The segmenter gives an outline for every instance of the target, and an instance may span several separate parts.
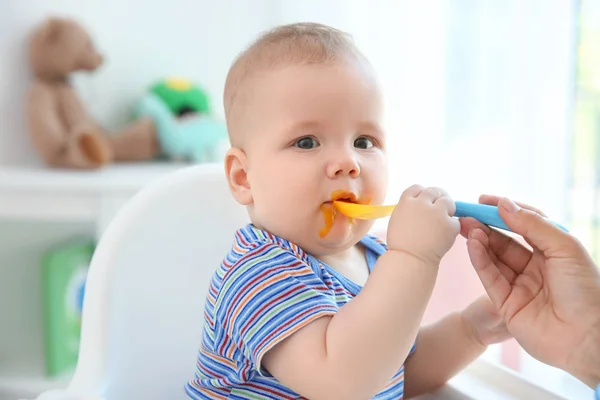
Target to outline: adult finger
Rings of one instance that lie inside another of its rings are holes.
[[[507,266],[517,274],[520,274],[529,262],[532,256],[532,252],[517,240],[497,230],[493,229],[470,217],[465,218],[461,218],[461,235],[467,238],[470,232],[476,229],[483,231],[488,237],[490,251],[494,254],[498,260]]]
[[[545,253],[563,244],[565,240],[571,240],[570,236],[558,227],[539,214],[520,207],[511,200],[503,197],[498,204],[498,209],[501,217],[509,228],[514,232],[524,237],[533,246]]]
[[[492,205],[497,206],[500,201],[502,197],[497,196],[493,195],[488,195],[484,194],[480,196],[479,201],[482,204]],[[520,207],[532,211],[541,215],[547,218],[547,215],[539,209],[521,202],[514,202]]]
[[[481,282],[488,295],[496,307],[500,309],[510,294],[511,290],[511,286],[508,280],[500,271],[498,267],[491,259],[487,251],[489,244],[487,236],[482,230],[475,230],[471,232],[467,241],[467,247],[470,259]]]

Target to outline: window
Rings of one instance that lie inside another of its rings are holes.
[[[355,0],[329,3],[328,7],[308,1],[283,13],[282,23],[309,19],[335,25],[350,32],[377,70],[386,96],[388,141],[391,155],[391,185],[388,203],[396,201],[403,189],[414,183],[442,186],[457,200],[475,202],[481,193],[505,195],[539,207],[554,219],[567,225],[599,254],[600,250],[600,228],[596,220],[600,211],[600,148],[594,140],[600,127],[600,10],[599,0],[583,0],[582,9],[576,0],[492,0],[386,1],[364,2]],[[459,241],[446,258],[449,268],[442,268],[426,319],[432,320],[452,310],[463,307],[484,291],[470,265],[464,244]],[[493,346],[483,358],[508,366],[535,383],[567,398],[593,398],[591,390],[565,373],[546,366],[532,359],[512,340],[500,346]],[[588,13],[580,19],[581,27],[577,77],[575,82],[576,31],[578,18],[583,9]],[[376,229],[384,229],[387,221],[379,221]],[[574,97],[575,83],[578,89],[576,103]]]
[[[600,262],[600,226],[598,220],[600,213],[600,141],[600,81],[600,2],[596,0],[581,0],[579,9],[577,25],[578,37],[578,45],[576,51],[575,108],[574,112],[575,118],[571,155],[572,171],[570,176],[569,207],[569,222],[572,229],[590,251],[596,262]]]

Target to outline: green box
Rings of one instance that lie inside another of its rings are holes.
[[[81,314],[87,273],[94,250],[95,244],[92,240],[82,239],[74,239],[50,249],[43,255],[42,266],[43,306],[44,324],[45,366],[47,375],[53,377],[71,375],[76,365],[78,357],[81,326]]]

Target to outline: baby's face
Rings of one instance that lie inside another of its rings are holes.
[[[254,224],[297,244],[306,251],[316,256],[333,254],[353,246],[368,232],[373,223],[366,221],[352,221],[336,212],[330,230],[324,229],[333,209],[331,196],[341,196],[361,203],[382,204],[387,188],[387,162],[385,150],[385,136],[381,127],[381,101],[378,89],[367,71],[356,65],[294,65],[267,72],[254,78],[250,105],[246,110],[248,140],[245,149],[248,159],[247,170],[252,199],[249,211]]]

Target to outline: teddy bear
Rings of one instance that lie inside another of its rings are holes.
[[[58,168],[83,169],[97,169],[114,162],[139,161],[151,159],[157,156],[160,150],[155,125],[151,118],[139,118],[116,132],[109,132],[90,116],[82,100],[69,80],[71,74],[77,71],[94,71],[102,65],[104,57],[97,51],[89,34],[83,26],[73,19],[60,17],[49,17],[33,29],[28,45],[28,63],[34,78],[27,97],[26,118],[31,141],[36,151],[48,166]]]

